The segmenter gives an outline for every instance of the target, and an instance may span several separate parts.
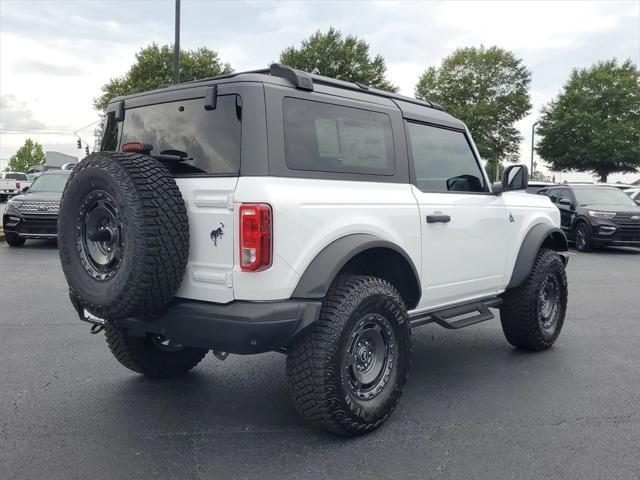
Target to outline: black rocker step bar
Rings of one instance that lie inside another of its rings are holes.
[[[477,301],[449,308],[423,313],[417,312],[410,315],[411,328],[431,323],[435,323],[447,329],[459,329],[489,320],[496,316],[488,309],[498,307],[502,302],[501,298],[497,297],[481,301]]]

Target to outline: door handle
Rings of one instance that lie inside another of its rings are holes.
[[[449,215],[435,214],[437,215],[427,215],[426,219],[427,223],[448,223],[451,219]]]

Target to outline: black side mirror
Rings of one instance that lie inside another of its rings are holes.
[[[29,187],[30,186],[26,186],[21,189],[22,193],[26,193],[28,191]]]
[[[561,198],[558,202],[559,205],[570,206],[571,206],[571,203],[570,199],[566,198]]]
[[[525,190],[528,186],[528,168],[524,165],[511,165],[504,170],[502,178],[502,183],[503,191],[520,190]]]

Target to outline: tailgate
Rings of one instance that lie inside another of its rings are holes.
[[[234,247],[236,243],[234,227],[233,197],[238,177],[202,177],[200,178],[175,178],[187,206],[189,220],[190,248],[188,265],[180,288],[176,295],[177,297],[221,303],[228,303],[234,299],[233,288]]]

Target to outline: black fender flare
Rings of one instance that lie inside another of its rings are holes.
[[[526,278],[532,270],[534,262],[539,250],[544,246],[560,252],[564,252],[568,250],[568,244],[567,239],[563,231],[559,228],[542,223],[533,226],[525,236],[518,253],[512,274],[507,289],[519,286]],[[566,265],[566,260],[564,257],[563,261]]]
[[[343,267],[358,254],[374,248],[386,248],[394,251],[401,255],[407,262],[412,270],[420,298],[421,290],[420,276],[411,258],[404,249],[393,243],[371,234],[352,234],[337,239],[322,249],[311,262],[302,275],[293,293],[292,298],[316,299],[325,297],[332,282]]]

